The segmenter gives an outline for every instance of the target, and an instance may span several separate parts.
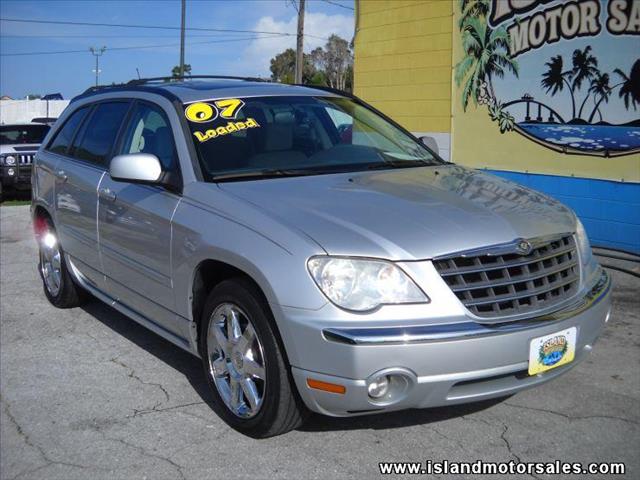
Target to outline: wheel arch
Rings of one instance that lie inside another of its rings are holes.
[[[215,286],[224,281],[239,278],[248,282],[256,289],[268,310],[267,315],[285,357],[288,363],[286,347],[283,342],[281,332],[270,304],[269,297],[273,298],[273,292],[265,279],[257,280],[255,274],[250,274],[246,269],[230,263],[211,258],[207,258],[199,262],[194,270],[191,283],[190,292],[191,317],[196,327],[196,345],[199,345],[199,335],[202,318],[202,312],[208,295]]]
[[[32,220],[34,232],[37,239],[39,236],[46,227],[45,222],[48,220],[53,222],[53,217],[47,208],[40,204],[34,204],[32,207]]]

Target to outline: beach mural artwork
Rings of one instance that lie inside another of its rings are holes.
[[[485,108],[490,119],[502,134],[520,134],[528,139],[560,153],[609,157],[640,153],[640,0],[459,0],[457,22],[463,54],[453,71],[464,113],[473,105],[477,108]]]

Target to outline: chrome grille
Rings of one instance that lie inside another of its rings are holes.
[[[475,251],[472,256],[462,255],[436,259],[434,265],[438,272],[467,309],[479,317],[488,318],[521,314],[546,309],[561,303],[573,295],[577,290],[579,282],[579,268],[575,240],[572,235],[537,244],[528,255],[513,253],[494,254]]]
[[[35,153],[30,153],[26,154],[19,154],[18,157],[18,161],[19,165],[30,165],[32,164]]]

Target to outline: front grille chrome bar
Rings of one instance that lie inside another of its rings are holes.
[[[546,311],[555,305],[560,305],[573,296],[578,290],[580,275],[578,257],[575,240],[572,234],[545,240],[537,239],[526,243],[530,248],[530,252],[526,254],[517,252],[517,245],[523,241],[515,242],[510,252],[508,244],[434,259],[433,263],[436,269],[458,298],[470,312],[478,317],[490,319]]]

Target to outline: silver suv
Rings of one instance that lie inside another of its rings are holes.
[[[24,190],[28,192],[31,188],[30,183],[33,157],[51,127],[41,123],[23,123],[17,124],[0,125],[0,202],[6,194],[15,190]]]
[[[279,434],[299,426],[309,410],[332,416],[348,416],[447,405],[505,396],[560,376],[587,355],[610,316],[610,279],[594,260],[583,227],[570,209],[542,194],[487,174],[442,161],[432,148],[359,99],[332,90],[237,79],[213,78],[168,82],[150,80],[91,90],[73,100],[39,150],[34,168],[32,213],[40,251],[40,268],[46,297],[57,307],[75,307],[86,291],[201,359],[217,413],[231,426],[256,438]]]

